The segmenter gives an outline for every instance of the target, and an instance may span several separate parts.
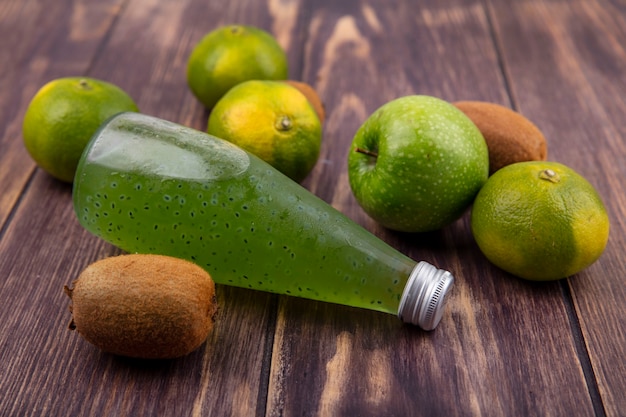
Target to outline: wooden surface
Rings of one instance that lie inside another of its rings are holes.
[[[323,0],[211,1],[189,0],[0,0],[0,416],[622,416],[626,416],[626,275],[624,263],[626,202],[626,3],[622,0]],[[319,91],[328,112],[321,158],[303,185],[374,233],[415,259],[424,259],[454,272],[457,282],[440,326],[431,334],[403,325],[391,315],[226,287],[218,288],[221,307],[216,329],[204,346],[184,359],[163,362],[133,361],[102,353],[67,329],[69,301],[62,291],[90,262],[121,252],[81,229],[73,213],[70,186],[54,180],[35,166],[22,145],[21,120],[29,100],[43,83],[60,76],[85,75],[112,81],[134,96],[142,112],[203,130],[208,114],[186,88],[185,64],[192,47],[206,32],[226,23],[253,24],[272,32],[288,52],[291,78],[307,81]],[[346,156],[354,132],[370,113],[392,98],[415,93],[433,95],[450,101],[468,99],[491,101],[515,108],[537,124],[548,137],[549,159],[567,164],[587,178],[598,190],[608,208],[612,228],[607,250],[597,263],[575,276],[558,282],[534,284],[515,279],[490,265],[479,252],[470,234],[467,215],[442,231],[423,235],[403,235],[384,230],[365,215],[354,200],[347,183]]]

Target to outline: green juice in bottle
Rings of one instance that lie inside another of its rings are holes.
[[[122,113],[107,121],[91,140],[80,161],[74,183],[73,198],[75,211],[80,222],[87,230],[129,253],[156,253],[190,260],[208,271],[216,283],[272,292],[397,314],[404,320],[429,330],[435,327],[441,318],[445,296],[453,281],[451,274],[424,262],[417,263],[385,243],[326,203],[261,160],[230,143],[195,130],[156,118],[136,113]]]

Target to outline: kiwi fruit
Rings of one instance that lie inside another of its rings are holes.
[[[147,359],[163,359],[183,356],[197,349],[207,338],[213,328],[217,311],[217,306],[214,282],[206,271],[191,262],[167,256],[142,254],[133,254],[110,257],[93,263],[86,268],[72,284],[72,288],[65,286],[64,291],[71,299],[70,309],[72,316],[70,329],[75,330],[85,339],[103,351],[122,356]]]
[[[547,160],[547,145],[545,137],[538,127],[520,113],[498,104],[479,101],[460,101],[453,104],[469,117],[479,129],[483,135],[488,147],[490,167],[490,174],[505,166],[518,162]]]

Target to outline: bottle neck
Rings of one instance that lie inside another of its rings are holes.
[[[427,331],[433,330],[439,323],[443,315],[445,301],[454,281],[453,275],[449,272],[445,270],[439,269],[428,263],[422,261],[417,264],[412,271],[406,284],[402,295],[398,309],[398,317],[404,322],[416,325]]]

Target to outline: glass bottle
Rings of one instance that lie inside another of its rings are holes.
[[[216,283],[272,292],[397,314],[403,321],[415,324],[426,330],[434,329],[441,318],[445,296],[454,281],[452,275],[425,262],[416,262],[385,243],[332,207],[258,158],[228,142],[189,128],[139,113],[122,113],[107,121],[92,138],[78,165],[73,192],[74,208],[80,223],[92,233],[130,253],[156,253],[190,260],[208,271]]]

